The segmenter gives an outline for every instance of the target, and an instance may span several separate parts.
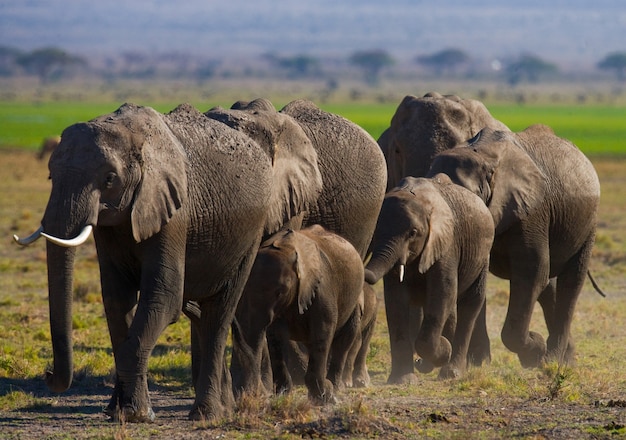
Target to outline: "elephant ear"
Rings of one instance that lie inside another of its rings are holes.
[[[278,245],[291,245],[295,253],[295,269],[299,283],[297,296],[299,314],[303,314],[308,309],[317,295],[322,276],[322,261],[323,255],[316,242],[303,233],[288,231],[284,236],[280,243],[275,243]]]
[[[140,242],[150,237],[159,231],[183,205],[187,197],[186,155],[181,144],[174,136],[162,119],[162,115],[150,108],[141,108],[147,116],[146,121],[134,131],[141,133],[133,136],[134,140],[142,158],[142,178],[135,196],[131,216],[132,233],[136,242]]]
[[[520,141],[519,135],[512,132],[485,130],[476,142],[475,148],[477,152],[482,153],[494,164],[493,173],[488,183],[491,189],[491,197],[487,204],[494,220],[496,227],[496,235],[506,230],[512,225],[525,219],[545,198],[546,184],[546,178],[533,159],[528,153],[533,146]]]
[[[451,208],[442,196],[438,188],[438,182],[428,182],[420,193],[418,193],[420,202],[428,212],[428,234],[427,239],[420,257],[418,268],[419,272],[423,274],[437,261],[447,252],[451,244],[454,231],[454,217]]]

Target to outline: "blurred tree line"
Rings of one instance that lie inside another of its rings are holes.
[[[229,63],[222,59],[204,59],[183,53],[147,54],[136,52],[127,52],[97,60],[88,60],[82,56],[71,54],[59,48],[47,47],[25,52],[15,48],[0,46],[0,77],[36,76],[42,84],[73,77],[80,74],[97,75],[109,81],[126,78],[144,79],[157,78],[187,78],[202,82],[217,76],[226,77],[274,77],[291,79],[326,78],[330,85],[336,82],[338,76],[358,77],[370,85],[376,85],[386,73],[390,73],[398,61],[384,49],[365,50],[354,52],[344,59],[326,59],[304,54],[287,56],[270,53],[261,56],[244,64],[240,61]],[[431,75],[436,77],[467,78],[487,74],[502,80],[513,86],[522,82],[534,83],[551,78],[556,78],[563,73],[556,64],[532,54],[523,54],[503,60],[494,59],[487,63],[475,60],[463,50],[455,48],[447,48],[434,53],[417,55],[411,62],[413,73],[416,77]],[[626,52],[614,52],[608,54],[594,65],[599,70],[610,72],[621,82],[626,81]]]

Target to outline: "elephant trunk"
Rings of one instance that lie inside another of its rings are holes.
[[[73,370],[72,323],[72,302],[73,270],[75,254],[75,247],[61,247],[48,241],[47,246],[47,254],[50,324],[54,359],[52,372],[46,372],[46,384],[52,392],[62,392],[68,389],[72,382]]]
[[[400,277],[400,281],[403,282],[404,272],[404,267],[406,263],[405,258],[399,257],[397,252],[390,246],[383,246],[382,248],[374,249],[372,256],[365,268],[365,281],[370,284],[374,284],[380,280],[385,275],[392,270],[395,265],[399,263]]]

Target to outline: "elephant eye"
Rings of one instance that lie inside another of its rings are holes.
[[[108,189],[112,188],[113,185],[117,176],[116,177],[116,173],[112,172],[110,172],[106,175],[105,182],[105,187]]]
[[[418,230],[415,228],[413,228],[409,233],[409,237],[411,238],[415,238],[418,234]]]

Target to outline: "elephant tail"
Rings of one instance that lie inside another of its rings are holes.
[[[587,274],[594,288],[602,297],[606,297],[606,295],[600,288],[592,276],[590,271],[588,269]]]

